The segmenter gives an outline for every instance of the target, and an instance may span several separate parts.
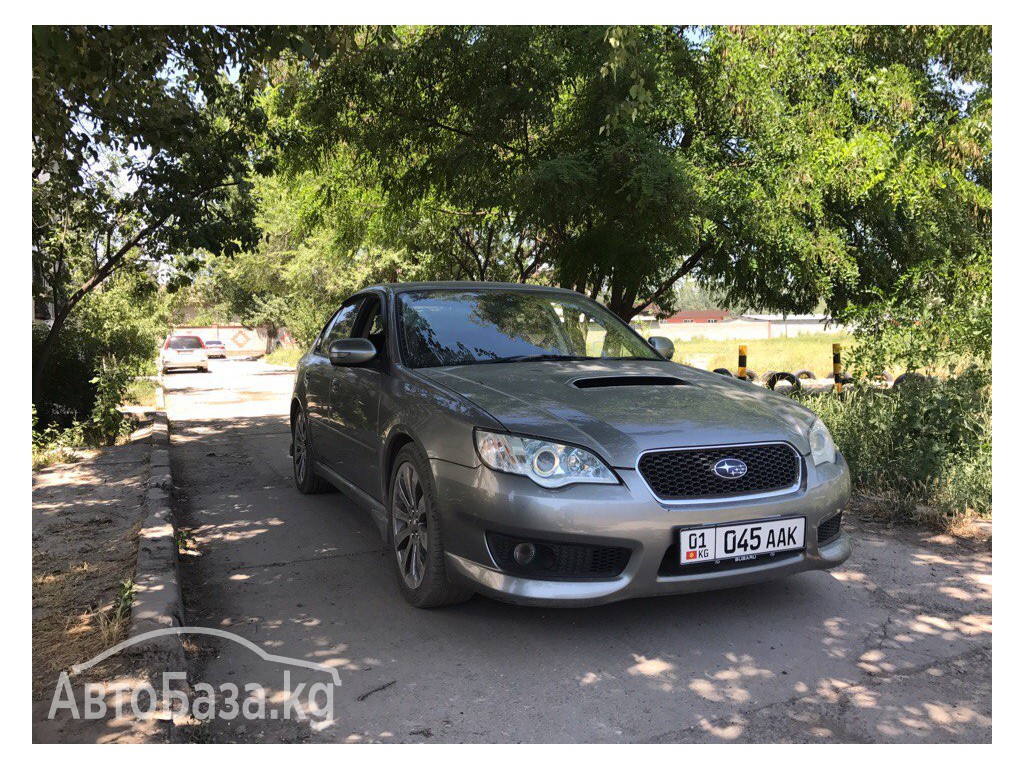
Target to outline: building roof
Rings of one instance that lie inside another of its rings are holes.
[[[721,320],[730,317],[729,311],[725,310],[688,310],[674,313],[670,316],[665,318],[665,322],[680,322],[688,320],[695,322],[703,322],[709,320]]]

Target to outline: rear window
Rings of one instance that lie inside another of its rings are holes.
[[[216,340],[209,340],[205,342],[206,346],[216,346],[221,347],[219,346],[224,346],[223,342]]]
[[[181,336],[177,337],[173,337],[167,342],[167,348],[177,350],[190,349],[199,349],[203,348],[203,342],[199,337],[191,336]]]

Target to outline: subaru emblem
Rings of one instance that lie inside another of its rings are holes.
[[[731,458],[727,458],[719,461],[714,465],[713,469],[714,473],[720,477],[727,479],[736,479],[744,476],[747,472],[747,466],[742,460]]]

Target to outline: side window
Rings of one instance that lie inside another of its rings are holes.
[[[361,337],[372,341],[379,352],[384,352],[386,340],[381,302],[379,298],[375,296],[369,299],[364,313],[359,322],[359,327],[356,332]]]
[[[318,351],[326,355],[332,343],[337,340],[350,337],[352,332],[355,321],[359,313],[359,309],[363,301],[363,296],[343,305],[334,318],[329,328],[324,334]]]

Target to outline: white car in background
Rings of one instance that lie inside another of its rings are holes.
[[[192,335],[168,336],[161,351],[160,358],[160,366],[162,374],[174,369],[195,369],[202,372],[208,372],[209,366],[207,350],[203,341],[200,337]]]
[[[204,340],[208,358],[212,359],[216,358],[221,359],[226,359],[226,348],[224,342],[219,340],[209,340]]]

